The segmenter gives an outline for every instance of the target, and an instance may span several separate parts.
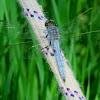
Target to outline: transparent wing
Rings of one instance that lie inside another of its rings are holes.
[[[99,19],[100,22],[100,8],[91,8],[89,9],[71,21],[67,24],[66,23],[60,27],[58,28],[61,36],[60,42],[62,50],[66,51],[67,50],[67,53],[76,53],[81,45],[86,46],[88,41],[87,38],[89,37],[89,33],[92,33],[91,36],[92,37],[91,40],[95,45],[99,44],[99,40],[100,27],[99,22],[97,26],[96,22],[97,23]],[[35,51],[41,53],[41,48],[40,48],[35,36],[32,30],[29,26],[27,22],[23,24],[14,23],[8,24],[10,23],[4,23],[2,27],[0,30],[5,37],[3,38],[6,38],[4,42],[5,46],[9,45],[10,43],[9,49],[12,48],[13,48],[18,45],[21,45],[21,47],[23,51],[24,55],[29,54],[29,55],[24,57],[25,59],[27,58],[31,58],[31,56],[34,56],[32,52],[33,52],[34,48],[32,47],[35,47]],[[3,54],[3,53],[7,52],[7,47],[5,50],[2,48],[3,49],[1,53]],[[71,51],[69,49],[73,47],[75,47],[76,51],[75,50]],[[44,30],[45,33],[47,33],[47,30]],[[42,38],[47,38],[45,37],[39,37]],[[15,45],[10,45],[13,44],[14,44],[15,42]],[[45,42],[44,40],[43,42]],[[24,51],[23,49],[24,47]],[[64,50],[65,48],[66,50]]]
[[[61,35],[66,34],[72,35],[73,34],[78,34],[76,33],[77,31],[81,32],[79,31],[86,32],[87,28],[89,28],[90,25],[94,22],[95,22],[95,21],[99,15],[100,13],[100,8],[98,7],[93,7],[89,9],[84,12],[77,17],[73,19],[67,23],[63,24],[60,28],[59,26],[59,31]]]
[[[7,23],[3,23],[2,27],[0,29],[1,34],[5,35],[4,36],[4,40],[5,40],[0,52],[1,53],[0,55],[8,54],[6,55],[9,56],[9,52],[11,49],[15,51],[16,51],[16,54],[18,51],[22,51],[22,55],[23,54],[25,59],[34,57],[34,55],[40,55],[42,58],[42,53],[41,48],[37,40],[35,35],[34,34],[32,30],[28,25],[27,23],[23,24],[23,25],[16,23],[10,23],[12,24],[5,22]],[[42,38],[44,38],[43,36]]]
[[[89,41],[90,42],[93,43],[94,47],[95,46],[99,45],[100,37],[100,24],[97,22],[100,21],[100,8],[91,8],[89,9],[77,17],[67,24],[62,25],[64,26],[59,27],[59,31],[61,36],[60,41],[61,48],[65,51],[67,51],[67,53],[79,53],[81,48],[79,47],[84,47],[88,46]],[[72,49],[70,48],[74,48],[73,51],[71,51]],[[84,48],[82,51],[84,52]]]

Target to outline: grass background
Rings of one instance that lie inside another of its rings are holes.
[[[55,78],[48,64],[45,59],[40,56],[44,56],[43,55],[36,53],[37,49],[31,50],[27,52],[26,50],[28,49],[30,45],[28,43],[26,47],[25,47],[21,45],[11,46],[13,47],[4,48],[6,45],[14,43],[18,43],[22,41],[28,41],[32,40],[34,45],[35,44],[37,43],[35,39],[36,38],[28,39],[29,40],[17,38],[27,27],[27,31],[29,34],[33,34],[29,25],[25,24],[27,23],[26,19],[22,16],[21,12],[21,8],[18,3],[14,0],[0,0],[0,20],[5,20],[10,23],[11,22],[13,23],[8,25],[8,26],[12,26],[12,25],[16,26],[16,29],[8,29],[4,27],[4,23],[0,23],[0,100],[65,100],[64,96],[63,95],[60,91]],[[61,47],[64,52],[66,57],[70,62],[72,66],[72,69],[75,74],[76,79],[77,79],[81,86],[81,88],[83,92],[86,96],[87,100],[100,100],[100,45],[100,35],[99,31],[98,33],[93,33],[93,35],[86,35],[81,37],[83,38],[77,38],[77,40],[74,40],[74,38],[67,38],[62,42],[61,43]],[[94,0],[93,1],[89,0],[48,0],[50,1],[44,0],[38,0],[39,4],[41,4],[44,10],[45,15],[48,19],[52,19],[60,26],[64,23],[69,21],[77,16],[82,12],[90,8],[91,7],[98,6],[100,5],[100,1]],[[86,28],[86,31],[99,30],[100,28],[100,17],[98,17],[94,23]],[[84,40],[86,42],[81,42],[80,40]],[[79,30],[77,30],[76,33],[79,33]],[[30,54],[34,55],[30,57]],[[96,15],[99,16],[100,13]],[[24,59],[27,57],[29,59]],[[64,36],[66,36],[65,33]],[[18,25],[20,24],[21,26]],[[69,48],[69,53],[68,51]]]

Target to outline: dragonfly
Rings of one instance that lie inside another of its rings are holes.
[[[47,20],[45,23],[45,25],[48,31],[48,33],[46,37],[48,38],[49,44],[50,45],[51,45],[54,51],[54,52],[56,59],[59,71],[62,78],[65,83],[65,77],[66,79],[65,74],[65,69],[63,59],[63,57],[61,53],[59,42],[58,42],[60,38],[59,32],[57,27],[56,26],[55,22],[52,20]]]
[[[99,40],[100,27],[99,25],[94,28],[94,31],[92,28],[91,31],[88,31],[89,25],[90,27],[92,23],[93,24],[95,25],[95,21],[96,23],[98,19],[99,20],[100,16],[99,18],[100,12],[100,8],[95,7],[92,7],[81,14],[77,17],[73,19],[67,23],[64,24],[56,29],[56,25],[54,26],[56,31],[58,28],[60,35],[56,35],[59,36],[56,38],[60,39],[60,46],[57,41],[59,41],[59,40],[57,40],[55,44],[58,44],[57,48],[58,47],[62,47],[60,48],[59,49],[60,52],[61,48],[63,50],[68,52],[66,53],[77,53],[78,50],[79,52],[80,47],[79,49],[78,45],[81,47],[80,45],[86,46],[85,45],[87,41],[86,38],[91,34],[93,40],[92,40],[95,45],[99,44]],[[21,25],[22,24],[14,23],[6,23],[4,24],[2,29],[0,30],[3,30],[2,33],[5,34],[6,38],[6,44],[4,49],[7,49],[0,52],[3,54],[8,52],[8,49],[15,48],[17,46],[22,45],[19,47],[24,48],[24,53],[25,59],[28,58],[32,58],[34,55],[34,48],[36,48],[35,51],[41,55],[41,48],[37,42],[36,38],[32,30],[28,25],[29,25],[28,22],[25,22],[25,23]],[[40,38],[48,38],[46,39],[50,40],[51,36],[49,34],[47,37],[48,31],[48,29],[43,32],[46,33],[46,36]],[[76,51],[70,51],[70,44],[76,45],[75,46]],[[53,42],[52,44],[52,42],[53,40],[51,38],[51,43],[49,42],[54,49],[55,52],[55,47]],[[63,71],[64,72],[61,76],[63,77],[63,80],[65,80],[65,72]],[[98,37],[97,40],[95,40],[95,37]],[[16,35],[12,34],[15,33],[16,33]],[[65,47],[65,43],[67,43],[66,45]],[[46,51],[45,55],[47,53]],[[56,60],[58,60],[57,57]],[[3,53],[1,52],[4,51]],[[86,41],[84,41],[85,39]],[[43,42],[45,42],[44,40]],[[28,53],[28,57],[27,55]]]

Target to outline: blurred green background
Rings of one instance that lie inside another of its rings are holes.
[[[43,54],[39,53],[36,53],[37,49],[30,50],[30,45],[36,44],[37,43],[38,44],[34,36],[32,39],[22,39],[17,37],[27,28],[27,31],[29,35],[34,34],[31,29],[30,26],[27,21],[24,17],[22,13],[22,9],[17,1],[18,0],[0,0],[0,20],[6,20],[9,24],[10,22],[9,27],[14,25],[17,29],[9,29],[9,30],[5,27],[6,23],[0,22],[0,100],[65,100],[64,96],[63,95],[60,91],[60,89],[54,76],[45,58],[43,58]],[[61,34],[66,37],[66,40],[61,41],[61,47],[66,57],[70,62],[72,67],[72,69],[75,74],[75,78],[77,79],[81,86],[81,88],[87,99],[88,100],[100,100],[100,36],[100,32],[94,32],[96,33],[82,35],[80,40],[80,36],[79,38],[78,36],[76,40],[73,40],[76,38],[68,38],[67,37],[66,34]],[[51,19],[52,19],[60,26],[66,22],[68,22],[72,19],[79,15],[81,13],[92,7],[98,6],[100,5],[100,1],[98,0],[65,0],[38,0],[38,3],[42,5],[46,18]],[[85,32],[91,31],[100,30],[100,13],[96,13],[95,15],[97,16],[96,20],[90,25],[85,29]],[[27,44],[26,47],[22,46],[24,44],[20,45],[16,45],[5,48],[4,47],[9,44],[22,42],[24,41],[25,42],[29,41],[33,41],[33,44]],[[77,31],[74,31],[79,34],[80,30],[79,31],[76,27]],[[92,20],[91,15],[91,14],[87,16]],[[76,19],[76,24],[72,24],[76,26],[78,24]],[[67,31],[66,27],[64,30]],[[70,27],[71,29],[75,29],[73,28]]]

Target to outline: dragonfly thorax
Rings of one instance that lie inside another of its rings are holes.
[[[58,29],[56,26],[54,21],[52,20],[47,20],[45,23],[46,29],[47,27],[48,35],[49,39],[53,40],[57,39],[58,41],[60,37]]]
[[[50,39],[56,40],[54,39],[59,39],[60,38],[58,28],[55,26],[51,26],[49,27],[48,28],[48,35],[52,38]]]

